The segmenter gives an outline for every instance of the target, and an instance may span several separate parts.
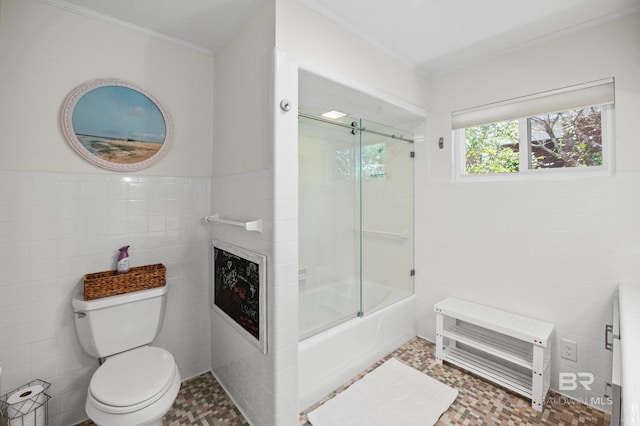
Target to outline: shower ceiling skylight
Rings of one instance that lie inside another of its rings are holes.
[[[324,117],[332,119],[337,119],[343,117],[344,117],[348,114],[335,110],[333,110],[320,114]]]

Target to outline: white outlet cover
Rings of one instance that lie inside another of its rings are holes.
[[[577,342],[566,339],[561,339],[561,358],[577,362]]]

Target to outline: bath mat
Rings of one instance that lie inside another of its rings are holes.
[[[449,407],[457,397],[458,391],[395,359],[391,358],[356,382],[347,389],[308,414],[308,420],[314,426],[367,426],[418,425],[422,426],[435,424],[439,418]]]

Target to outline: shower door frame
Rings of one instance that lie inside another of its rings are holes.
[[[303,409],[302,404],[310,398],[314,400],[343,383],[373,362],[386,354],[399,344],[417,334],[417,301],[420,287],[416,283],[414,294],[400,312],[394,323],[404,325],[394,327],[390,339],[383,341],[378,340],[356,348],[337,343],[340,352],[335,354],[337,362],[327,363],[324,357],[313,349],[309,352],[314,371],[322,371],[324,380],[321,387],[309,391],[300,388],[301,378],[305,379],[306,371],[299,371],[300,343],[298,339],[298,274],[297,159],[297,116],[294,112],[298,105],[298,72],[310,72],[399,107],[419,118],[420,122],[414,132],[417,156],[424,154],[427,159],[429,148],[426,141],[428,118],[424,109],[355,80],[351,79],[299,58],[279,48],[275,48],[273,56],[273,90],[271,96],[273,119],[273,136],[274,223],[272,238],[267,238],[273,245],[273,254],[269,270],[267,309],[269,325],[270,359],[268,363],[275,377],[286,377],[288,385],[282,383],[278,386],[274,383],[272,391],[278,394],[278,401],[283,401],[273,414],[285,423],[298,422],[298,413]],[[415,182],[426,182],[429,177],[429,162],[425,160],[425,167],[415,167]],[[417,218],[420,206],[414,205]],[[325,343],[320,343],[321,348],[325,348]],[[366,319],[357,322],[367,323]]]
[[[352,207],[354,213],[353,228],[354,237],[351,241],[356,254],[353,275],[323,278],[313,271],[327,269],[326,261],[319,265],[308,260],[320,257],[306,252],[307,261],[301,272],[299,282],[317,296],[313,304],[299,308],[301,324],[300,340],[305,339],[356,317],[363,317],[414,294],[414,218],[413,214],[414,194],[413,134],[409,131],[360,117],[356,118],[348,116],[337,120],[322,118],[319,111],[300,107],[298,113],[299,129],[303,122],[307,131],[299,130],[299,152],[304,145],[305,158],[313,158],[326,163],[325,167],[319,167],[317,162],[310,160],[317,172],[304,173],[299,164],[298,176],[309,178],[302,193],[323,194],[323,188],[335,182],[326,204],[329,208],[336,199],[333,194],[340,194],[344,189],[340,177],[344,172],[345,182],[352,180],[356,183]],[[365,203],[372,203],[371,186],[381,189],[390,203],[398,201],[404,206],[410,198],[409,218],[404,210],[398,213],[405,219],[399,223],[388,221],[396,216],[396,212],[379,214],[385,208],[365,208]],[[365,176],[365,147],[384,144],[384,154],[381,165],[385,168],[384,176]],[[318,325],[303,330],[303,312],[307,318],[317,316],[323,305],[323,296],[327,291],[335,297],[344,291],[344,299],[330,303]],[[391,257],[392,265],[402,265],[394,269],[390,276],[389,271],[378,269],[376,260],[382,255]],[[305,223],[322,224],[323,216],[309,219],[310,209],[303,209],[300,199],[298,218],[306,217]],[[349,170],[333,169],[336,164],[349,164]],[[409,186],[404,197],[396,198],[408,182]],[[316,246],[323,237],[317,236],[310,240],[316,243],[306,247]],[[339,239],[338,250],[347,246],[347,241]],[[367,218],[373,217],[374,227],[366,226]],[[347,156],[347,161],[334,161],[340,158],[340,153]],[[300,253],[302,233],[299,237],[299,256],[305,253]],[[390,169],[392,175],[388,182],[386,174]],[[404,232],[392,232],[399,226]],[[370,256],[371,251],[377,252],[375,259]],[[357,296],[351,294],[357,287]],[[315,190],[307,185],[319,186]],[[336,269],[343,272],[344,265]],[[339,223],[351,223],[342,219]],[[410,170],[407,177],[404,170]],[[347,308],[341,312],[338,307]],[[377,229],[382,224],[382,231]],[[312,295],[305,295],[305,300]],[[343,259],[349,256],[338,256]]]

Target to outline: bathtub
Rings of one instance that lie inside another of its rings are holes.
[[[339,282],[310,288],[306,288],[302,285],[299,292],[299,331],[300,339],[305,339],[320,331],[327,329],[340,323],[346,319],[355,317],[359,310],[360,302],[359,284],[354,282]],[[409,295],[408,293],[376,282],[364,281],[363,307],[364,313],[372,313]]]
[[[389,297],[395,297],[399,295],[387,288],[387,293],[377,285],[366,287],[370,290],[364,293],[366,311],[376,311],[361,317],[353,318],[303,340],[299,344],[298,373],[298,402],[300,411],[304,410],[399,346],[417,335],[416,312],[416,295],[411,295],[379,310],[374,310],[382,303],[386,303]],[[333,295],[324,288],[324,296],[321,291],[300,292],[300,308],[304,309],[305,297],[327,298],[322,302],[329,302],[330,307],[338,306],[331,303]]]

